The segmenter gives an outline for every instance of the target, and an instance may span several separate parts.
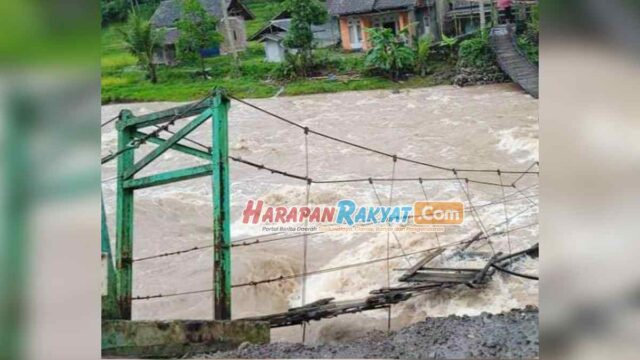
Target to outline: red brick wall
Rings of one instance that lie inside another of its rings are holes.
[[[367,51],[370,47],[369,41],[368,40],[368,36],[367,29],[371,28],[372,26],[371,18],[369,17],[364,17],[364,16],[360,18],[362,25],[362,32],[363,46],[363,50]]]

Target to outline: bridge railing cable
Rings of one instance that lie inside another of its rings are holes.
[[[242,247],[283,241],[292,239],[328,234],[324,232],[318,232],[298,234],[288,235],[284,231],[270,234],[253,236],[232,240],[231,247]],[[155,255],[137,258],[132,261],[137,262],[167,257],[170,256],[187,254],[196,251],[209,249],[213,248],[213,245],[204,245],[175,251],[167,252]],[[507,198],[520,194],[517,192],[508,195],[500,201],[493,201],[485,204],[474,206],[468,206],[467,210],[475,210],[486,207],[500,205],[508,202],[521,201],[525,200],[519,198],[507,200]],[[510,221],[521,215],[534,207],[530,207],[508,219]],[[521,190],[521,192],[527,191],[539,185],[535,184]],[[381,200],[374,185],[374,191],[379,203],[381,203]],[[426,190],[420,182],[425,199],[427,199]],[[399,239],[395,236],[396,241],[403,252],[405,251],[400,244]],[[365,226],[376,225],[377,223],[370,222],[362,225]],[[491,230],[506,223],[503,222],[490,229]],[[409,215],[406,219],[412,219],[417,216]],[[439,245],[439,237],[436,231],[435,236]],[[478,239],[482,240],[486,238],[484,236]],[[503,235],[503,232],[495,235]]]

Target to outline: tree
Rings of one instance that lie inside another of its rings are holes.
[[[402,38],[407,38],[408,34],[408,28],[403,29],[397,37],[390,28],[372,28],[367,30],[368,31],[372,47],[368,52],[365,59],[365,64],[369,67],[376,69],[388,75],[392,80],[397,81],[400,77],[402,70],[410,68],[413,64],[414,60],[414,51],[406,45]]]
[[[147,75],[151,82],[155,84],[158,80],[157,75],[157,66],[153,61],[153,55],[156,50],[162,48],[165,33],[161,30],[153,29],[149,21],[145,20],[134,11],[130,11],[127,23],[123,30],[120,31],[127,50],[138,59],[138,64],[146,69]]]
[[[320,4],[317,0],[285,0],[284,5],[285,9],[291,14],[291,24],[287,36],[284,40],[284,44],[287,48],[294,49],[297,53],[301,64],[300,69],[301,75],[306,77],[309,68],[312,63],[312,59],[314,44],[312,25],[320,25],[327,21],[328,15],[325,7]]]
[[[207,13],[198,0],[182,0],[181,4],[182,8],[181,17],[177,24],[179,32],[179,36],[177,44],[177,54],[179,59],[188,63],[194,63],[199,62],[201,67],[201,73],[204,79],[207,79],[204,57],[202,53],[202,49],[207,49],[219,46],[224,39],[222,35],[217,30],[217,19]]]
[[[100,0],[101,14],[101,23],[103,27],[116,23],[120,23],[126,21],[130,10],[135,10],[138,14],[144,18],[148,18],[162,0]]]
[[[454,37],[449,37],[444,34],[442,34],[442,40],[440,46],[441,47],[446,47],[449,53],[449,60],[454,60],[456,53],[456,46],[458,43],[458,39]]]
[[[416,56],[415,60],[416,72],[417,73],[424,77],[428,71],[428,59],[430,54],[432,39],[430,35],[425,35],[418,40],[416,50]]]
[[[106,26],[112,23],[121,22],[126,19],[130,6],[128,0],[100,0],[101,12],[101,25]]]

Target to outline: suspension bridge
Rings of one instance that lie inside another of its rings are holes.
[[[303,342],[308,322],[357,312],[388,308],[389,325],[391,320],[391,307],[416,295],[439,289],[461,286],[480,288],[489,282],[496,271],[531,280],[538,280],[536,275],[520,273],[510,268],[515,257],[537,256],[537,245],[522,249],[512,245],[509,236],[513,232],[536,226],[537,222],[516,227],[510,226],[515,218],[537,210],[537,202],[528,192],[536,185],[523,189],[518,185],[526,176],[538,176],[537,161],[524,170],[477,168],[456,168],[420,159],[396,155],[387,151],[334,136],[303,125],[231,95],[218,88],[212,94],[197,102],[150,114],[137,116],[125,109],[115,117],[103,123],[103,127],[114,122],[118,133],[118,148],[101,159],[102,165],[117,160],[116,192],[115,253],[111,248],[103,205],[102,249],[107,278],[103,291],[103,319],[131,321],[132,302],[213,293],[214,321],[224,321],[232,319],[231,289],[251,287],[291,280],[301,280],[301,306],[292,308],[288,312],[246,318],[241,320],[268,323],[271,328],[303,324]],[[376,184],[390,184],[389,204],[393,202],[394,184],[415,182],[428,202],[428,183],[450,182],[458,186],[465,201],[465,207],[477,228],[478,233],[469,238],[442,244],[436,232],[437,246],[409,251],[403,248],[395,231],[387,231],[386,256],[340,266],[308,270],[308,240],[322,232],[293,234],[283,232],[237,239],[231,239],[229,161],[264,172],[298,181],[305,186],[306,206],[314,184],[362,184],[370,187],[380,206],[384,205]],[[192,179],[211,176],[213,212],[212,244],[136,258],[133,253],[134,191]],[[276,164],[265,164],[229,154],[228,133],[228,114],[232,100],[298,130],[303,144],[304,167],[297,172],[281,170]],[[132,294],[133,264],[160,258],[178,256],[206,249],[213,249],[213,285],[207,288],[163,294]],[[389,160],[393,167],[389,178],[371,177],[335,179],[310,178],[309,140],[310,136],[357,149]],[[233,248],[261,245],[292,240],[302,239],[302,266],[299,272],[235,283],[231,281],[231,252]],[[327,298],[306,303],[307,279],[315,275],[381,264],[386,264],[386,286],[372,291],[367,298],[343,301]],[[141,177],[134,176],[159,159],[166,151],[175,151],[207,161],[208,164]],[[471,247],[490,247],[491,254],[482,268],[448,268],[429,266],[436,257],[455,257],[470,251]],[[442,172],[440,177],[401,178],[396,176],[396,165],[401,162]],[[474,204],[469,184],[499,188],[503,197],[484,204]],[[501,205],[504,210],[504,221],[489,227],[483,220],[479,210]],[[191,133],[211,119],[211,145],[189,138]],[[394,270],[403,272],[398,280],[403,286],[391,286],[391,260],[404,259],[409,268]],[[509,254],[495,252],[492,239],[500,236],[507,236]],[[531,205],[519,213],[508,214],[507,203],[526,200]],[[146,143],[158,145],[136,161],[135,154]],[[496,181],[477,178],[478,174],[496,174]],[[392,238],[401,253],[391,255]],[[180,119],[188,119],[187,123],[177,129],[172,129]]]
[[[511,24],[498,25],[492,28],[490,34],[490,42],[500,68],[516,83],[532,96],[538,99],[539,93],[539,82],[538,69],[519,48],[516,42],[516,35],[515,25]]]

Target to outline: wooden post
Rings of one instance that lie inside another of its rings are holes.
[[[485,6],[484,1],[486,0],[479,0],[480,21],[481,34],[484,34],[485,32],[486,23],[485,10]]]
[[[215,95],[212,111],[213,115],[212,128],[212,154],[213,174],[212,178],[213,184],[212,189],[213,197],[214,273],[214,320],[231,320],[231,262],[230,249],[231,245],[230,224],[230,198],[228,152],[228,119],[229,101],[219,89]]]
[[[118,174],[117,185],[116,232],[116,257],[117,279],[117,298],[119,310],[119,318],[126,320],[131,320],[132,275],[133,230],[134,190],[125,188],[125,182],[124,175],[134,164],[134,149],[123,153],[118,157],[117,174]],[[124,127],[118,130],[118,151],[122,150],[134,139],[135,131],[134,127]],[[134,115],[130,111],[125,110],[121,112],[119,121],[125,121]]]

